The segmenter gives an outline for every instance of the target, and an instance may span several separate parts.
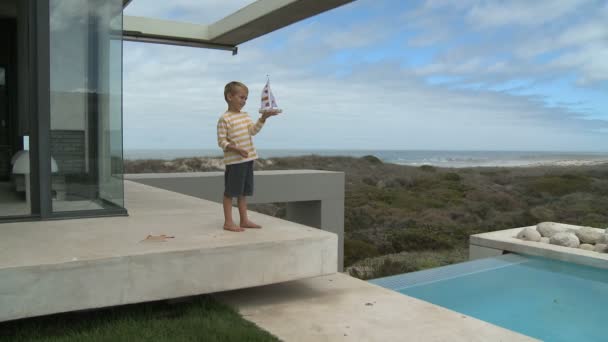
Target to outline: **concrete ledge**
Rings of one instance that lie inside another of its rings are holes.
[[[215,203],[127,181],[125,185],[130,217],[118,217],[18,223],[7,223],[2,226],[3,238],[0,243],[0,321],[82,309],[96,308],[215,292],[281,282],[334,273],[337,269],[337,235],[253,212],[249,215],[265,228],[258,230],[248,230],[242,233],[227,232],[221,229],[223,219],[221,206]],[[166,234],[176,237],[165,242],[141,242],[148,235]]]
[[[276,170],[274,171],[256,171],[254,175],[255,179],[254,196],[248,198],[248,203],[264,203],[287,202],[287,220],[338,234],[338,270],[342,272],[343,266],[344,208],[345,178],[344,172],[339,172],[315,170]],[[167,173],[129,174],[125,175],[125,179],[195,197],[221,203],[224,186],[224,172],[190,172],[188,173]]]
[[[275,170],[273,171],[254,171],[255,183],[254,196],[248,197],[248,203],[293,202],[321,200],[339,200],[344,198],[344,172],[339,172],[316,170]],[[125,174],[125,179],[199,198],[221,203],[224,189],[224,172],[189,172],[185,173],[165,173]]]
[[[258,37],[278,29],[299,21],[330,10],[342,5],[354,1],[352,0],[332,0],[314,1],[292,0],[258,0],[242,8],[238,11],[210,25],[209,31],[211,40],[216,43],[237,45]]]
[[[123,33],[124,40],[142,41],[167,44],[207,47],[234,47],[243,43],[299,21],[333,9],[354,0],[333,0],[315,1],[293,0],[258,0],[219,20],[209,25],[203,25],[146,17],[124,16]]]
[[[606,269],[608,269],[608,254],[567,247],[537,242],[526,241],[515,238],[518,233],[526,227],[516,228],[492,232],[473,235],[470,238],[470,248],[475,249],[482,247],[486,249],[486,253],[490,249],[499,252],[504,251],[544,257],[563,261]],[[579,226],[569,225],[569,229],[579,229]]]
[[[397,292],[342,274],[337,274],[254,288],[220,293],[213,296],[236,308],[247,319],[285,341],[468,341],[537,341],[532,338]]]

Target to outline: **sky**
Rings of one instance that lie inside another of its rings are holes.
[[[268,74],[273,92],[284,113],[271,119],[254,139],[257,149],[471,150],[608,151],[608,1],[562,0],[513,0],[509,1],[451,0],[402,1],[398,0],[359,0],[291,25],[240,45],[236,57],[227,51],[129,42],[123,43],[124,149],[217,149],[216,126],[218,118],[227,109],[222,90],[227,82],[237,80],[247,84],[250,92],[245,111],[257,119],[261,92]],[[240,0],[133,0],[124,14],[209,24],[252,2]]]

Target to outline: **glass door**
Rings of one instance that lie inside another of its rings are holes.
[[[18,77],[16,77],[18,64],[17,51],[17,19],[16,15],[12,17],[0,17],[0,219],[17,218],[31,215],[30,159],[28,150],[24,150],[24,136],[19,116],[17,95]],[[7,3],[8,6],[16,6],[16,2]],[[15,7],[13,13],[17,13]]]

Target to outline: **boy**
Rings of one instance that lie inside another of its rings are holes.
[[[228,231],[241,232],[246,228],[262,228],[248,219],[246,196],[253,195],[253,161],[258,158],[253,142],[252,137],[260,131],[268,117],[279,114],[275,112],[265,112],[255,124],[246,112],[240,111],[245,105],[248,95],[248,88],[242,83],[233,81],[226,85],[224,91],[224,97],[228,105],[228,110],[219,118],[217,129],[218,145],[224,152],[224,162],[226,166],[224,181],[223,209],[225,221],[223,228]],[[232,218],[232,197],[237,197],[238,208],[240,216],[240,223],[237,227]]]

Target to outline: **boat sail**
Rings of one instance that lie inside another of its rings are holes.
[[[281,113],[283,110],[279,109],[274,96],[270,87],[270,83],[269,78],[262,92],[261,97],[261,106],[259,112],[262,113],[268,112]]]

